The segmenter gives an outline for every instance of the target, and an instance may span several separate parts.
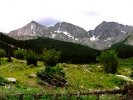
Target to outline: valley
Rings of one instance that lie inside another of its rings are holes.
[[[132,31],[133,30],[132,26],[125,25],[119,24],[115,22],[103,22],[99,25],[93,30],[89,31],[84,30],[84,29],[72,24],[64,22],[60,22],[56,24],[52,27],[46,27],[41,25],[34,21],[21,28],[10,32],[9,34],[1,33],[0,34],[0,92],[1,90],[0,96],[4,97],[5,95],[9,94],[9,98],[14,98],[10,100],[14,100],[15,96],[11,95],[22,94],[26,95],[29,94],[45,94],[42,100],[50,94],[61,94],[65,95],[82,92],[86,93],[90,91],[107,90],[113,89],[120,90],[130,83],[132,83],[133,77],[133,60]],[[119,94],[117,95],[104,95],[100,96],[100,100],[105,100],[112,99],[116,98],[116,100],[123,95]],[[89,98],[91,100],[96,100],[97,96],[90,95],[86,97],[82,95],[83,100],[88,100],[85,98]],[[31,98],[23,100],[31,100],[32,96],[30,97],[26,96],[26,98]],[[77,95],[72,98],[77,98]],[[125,96],[129,94],[125,94]]]

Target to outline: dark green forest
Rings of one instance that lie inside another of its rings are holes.
[[[42,54],[42,53],[44,50],[45,49],[54,49],[62,52],[61,57],[61,62],[74,63],[91,63],[96,62],[96,58],[100,53],[100,51],[81,45],[68,42],[65,42],[57,40],[46,38],[40,38],[29,40],[21,41],[23,40],[16,40],[1,33],[0,34],[0,48],[2,48],[6,50],[6,52],[12,56],[13,56],[13,51],[19,49],[17,48],[27,49],[25,50],[30,50],[34,51],[37,55]]]
[[[101,52],[100,50],[96,50],[82,45],[68,42],[61,41],[48,38],[44,38],[40,37],[36,39],[26,40],[17,40],[10,37],[2,33],[0,33],[0,48],[2,48],[6,50],[7,54],[8,57],[9,55],[13,56],[13,52],[19,48],[28,50],[32,50],[33,51],[38,55],[42,54],[45,49],[49,49],[47,50],[54,49],[62,52],[61,59],[60,63],[61,62],[74,63],[92,63],[96,62],[96,58]],[[124,43],[126,40],[126,39],[122,41],[111,46],[113,47],[109,48],[109,49],[113,49],[117,51],[119,58],[126,58],[133,57],[133,46],[124,44]]]
[[[109,48],[109,49],[113,49],[117,51],[119,59],[120,58],[126,58],[133,57],[133,46],[129,45],[126,44],[126,42],[129,37],[128,37],[122,41],[119,42],[111,46],[113,47]]]

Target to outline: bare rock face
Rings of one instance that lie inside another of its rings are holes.
[[[128,37],[129,33],[132,33],[133,31],[133,26],[124,25],[114,22],[105,22],[105,21],[100,24],[93,30],[87,31],[80,27],[72,24],[71,23],[63,22],[59,22],[53,26],[49,27],[44,26],[34,21],[31,22],[25,26],[19,29],[12,31],[8,34],[9,36],[14,38],[16,39],[23,40],[34,39],[38,37],[43,37],[50,38],[63,41],[71,42],[80,44],[91,47],[92,48],[97,49],[101,49],[99,50],[105,49],[110,47],[114,44],[123,40]],[[133,44],[132,39],[131,37],[130,40],[126,43]]]

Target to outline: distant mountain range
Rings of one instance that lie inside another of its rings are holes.
[[[19,40],[24,40],[35,39],[39,37],[51,38],[54,39],[69,42],[71,42],[84,45],[92,48],[101,50],[109,48],[113,45],[126,39],[127,39],[124,43],[128,45],[133,45],[133,26],[124,25],[114,22],[103,22],[99,25],[93,30],[87,31],[80,27],[66,22],[59,22],[53,26],[47,27],[40,24],[34,21],[32,21],[23,27],[19,29],[12,31],[8,33],[9,36]],[[128,36],[128,40],[127,38]]]

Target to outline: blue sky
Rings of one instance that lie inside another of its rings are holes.
[[[8,32],[21,27],[33,20],[38,22],[42,24],[47,26],[52,25],[54,25],[56,22],[61,21],[69,22],[73,24],[77,25],[87,30],[93,29],[99,24],[103,21],[113,21],[128,25],[133,25],[133,0],[0,0],[0,31],[3,32]]]

